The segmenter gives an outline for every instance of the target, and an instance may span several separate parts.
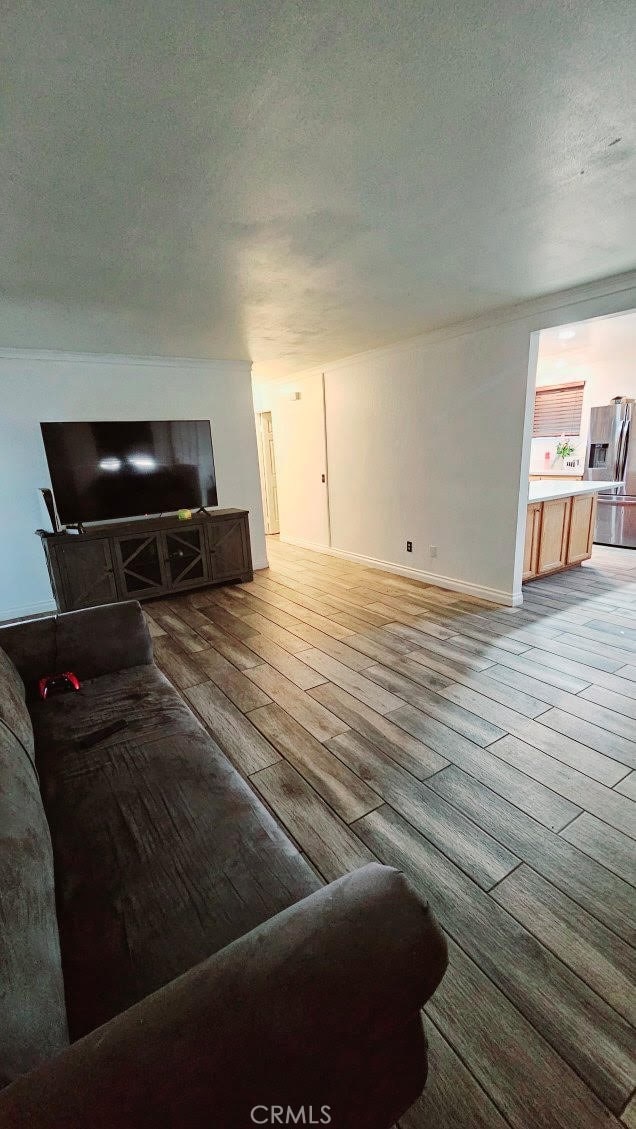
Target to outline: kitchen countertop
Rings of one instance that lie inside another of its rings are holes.
[[[546,501],[584,494],[606,492],[613,488],[622,484],[618,481],[559,481],[551,482],[544,480],[530,482],[528,499],[529,503]]]

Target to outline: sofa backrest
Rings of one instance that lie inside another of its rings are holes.
[[[0,647],[8,654],[26,685],[29,695],[37,690],[37,680],[45,675],[72,670],[81,681],[136,666],[153,662],[152,641],[139,603],[134,600],[80,609],[76,611],[41,617],[0,627]]]
[[[24,696],[24,685],[15,667],[4,651],[0,650],[0,1088],[69,1045],[55,901],[52,846],[35,768],[32,727]]]

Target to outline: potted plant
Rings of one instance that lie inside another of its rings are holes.
[[[563,434],[559,439],[556,446],[556,454],[555,465],[558,459],[562,463],[567,459],[571,457],[575,452],[576,448],[569,437],[567,437]]]

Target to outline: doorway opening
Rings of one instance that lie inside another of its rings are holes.
[[[636,310],[546,328],[536,333],[536,369],[534,387],[530,389],[530,447],[528,504],[522,579],[524,584],[592,560],[596,545],[625,550],[636,548]]]
[[[266,535],[278,534],[280,530],[275,455],[271,411],[261,411],[256,413],[256,425],[257,441],[265,530]]]
[[[331,544],[327,456],[325,391],[323,373],[311,373],[290,381],[267,381],[254,378],[253,391],[263,504],[266,534],[276,533],[282,541],[314,550],[329,550]]]

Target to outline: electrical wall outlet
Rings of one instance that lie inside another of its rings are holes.
[[[438,550],[437,551],[437,546],[433,545],[429,545],[429,553],[431,558],[436,558]]]
[[[407,539],[406,546],[406,551],[408,552],[412,552],[413,550],[413,545],[412,541],[408,540]]]

